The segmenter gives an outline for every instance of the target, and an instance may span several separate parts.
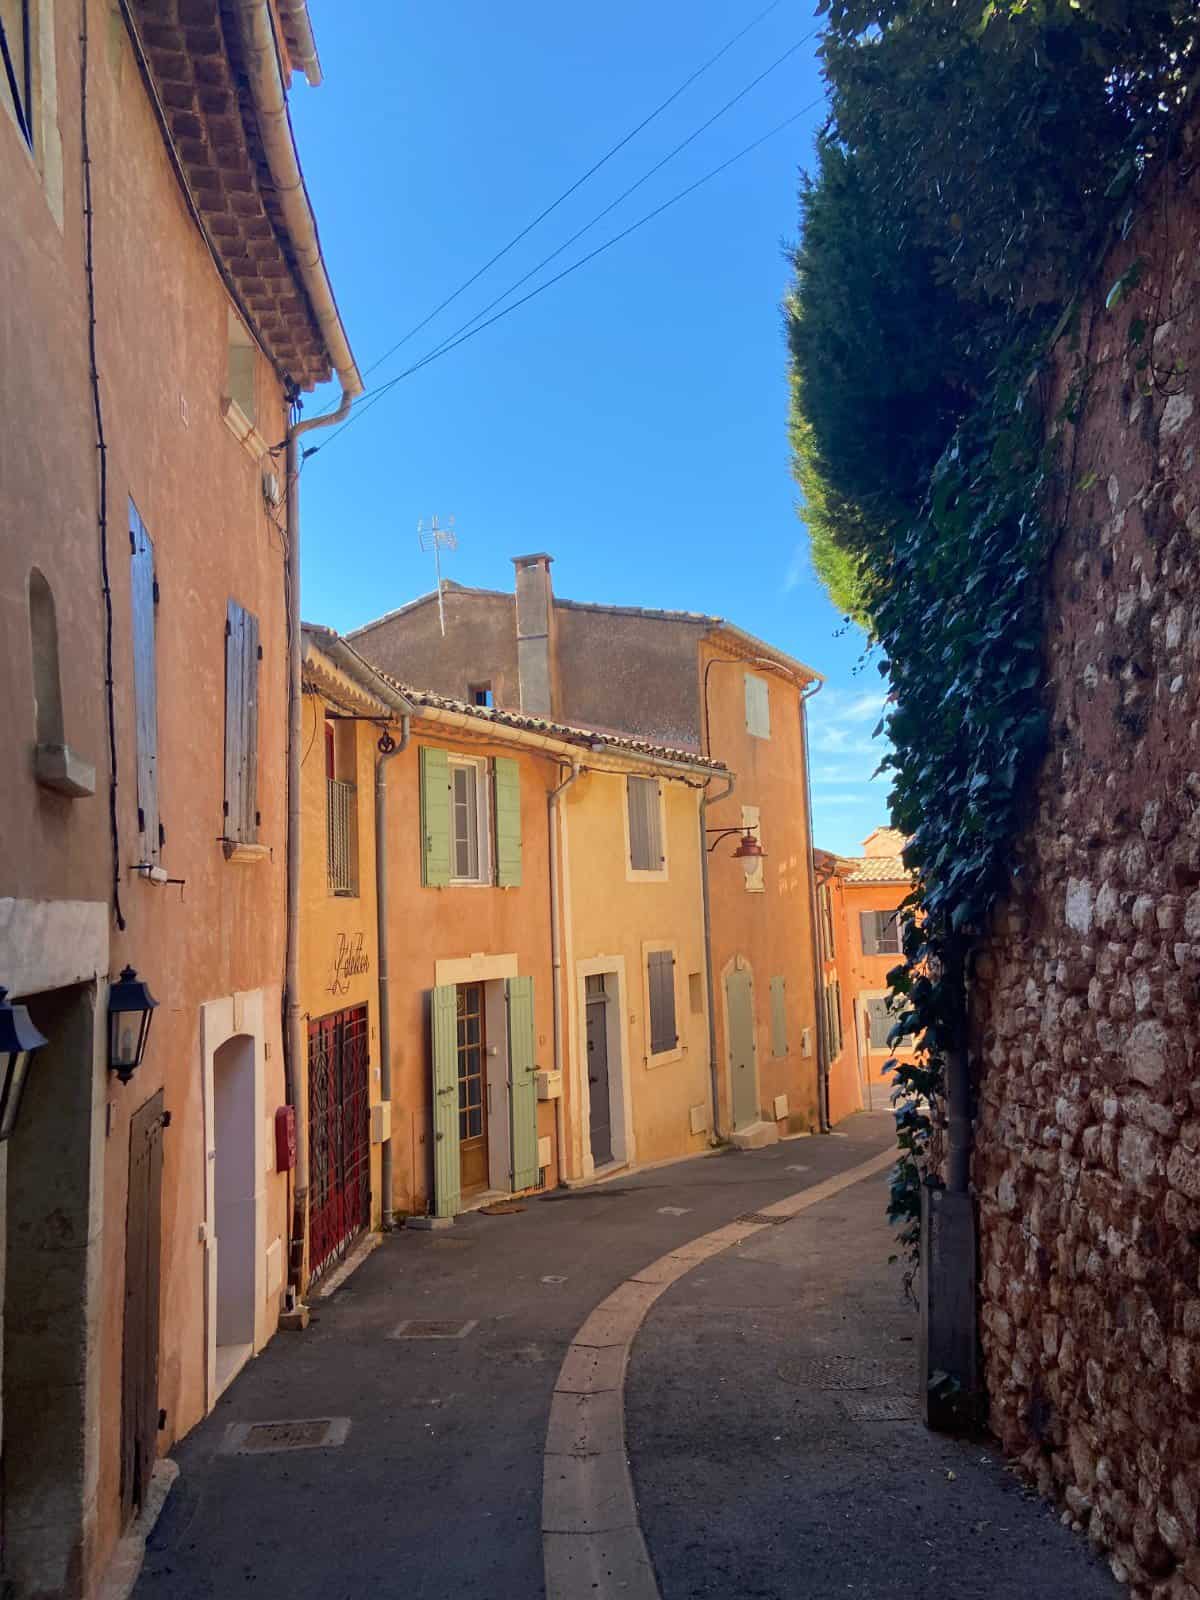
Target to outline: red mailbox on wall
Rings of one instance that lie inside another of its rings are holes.
[[[294,1107],[285,1105],[277,1108],[275,1115],[275,1166],[277,1171],[284,1172],[293,1170],[296,1163],[296,1121]]]

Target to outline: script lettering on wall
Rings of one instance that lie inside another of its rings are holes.
[[[364,937],[362,931],[349,936],[344,932],[338,934],[333,959],[331,977],[328,992],[333,995],[348,993],[353,979],[370,971],[370,959],[363,947]]]

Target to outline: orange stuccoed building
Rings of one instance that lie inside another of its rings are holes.
[[[903,836],[892,828],[877,828],[863,842],[863,855],[845,858],[825,851],[816,851],[823,1001],[822,1025],[825,1031],[829,1076],[830,1121],[835,1122],[857,1110],[890,1108],[892,1089],[889,1061],[914,1059],[912,1050],[887,1043],[894,1020],[888,1002],[888,973],[901,962],[901,923],[898,911],[912,891],[912,879],[902,860]]]

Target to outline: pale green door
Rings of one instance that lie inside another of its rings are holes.
[[[538,1152],[536,1076],[532,977],[517,977],[506,980],[506,996],[510,1090],[509,1098],[512,1163],[512,1190],[517,1191],[537,1186],[539,1174]]]
[[[459,1211],[461,1200],[460,1138],[459,1126],[457,986],[444,984],[431,990],[431,1009],[434,1163],[434,1214],[440,1217],[452,1217]]]
[[[751,977],[748,971],[734,970],[725,976],[726,1007],[728,1022],[732,1105],[734,1130],[740,1129],[759,1120],[755,1036]]]

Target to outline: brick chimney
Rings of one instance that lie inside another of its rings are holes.
[[[554,614],[550,568],[552,557],[544,552],[512,558],[515,569],[516,618],[520,709],[532,715],[550,717],[554,710]]]

